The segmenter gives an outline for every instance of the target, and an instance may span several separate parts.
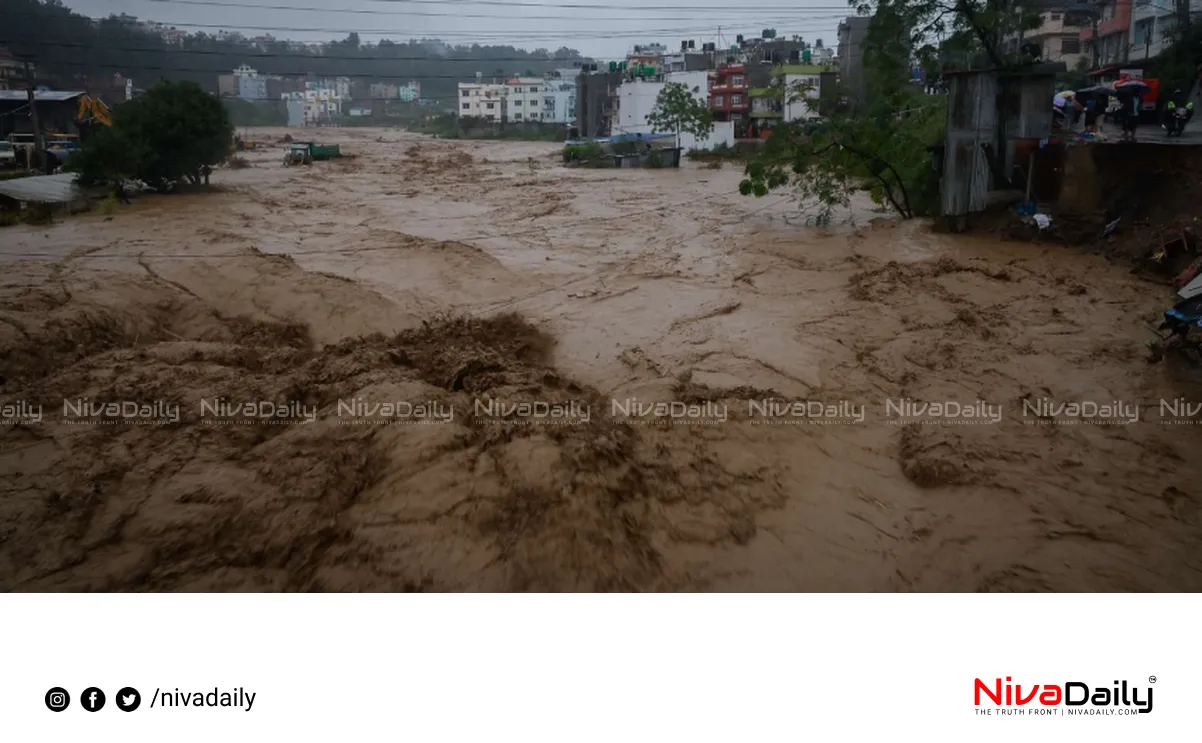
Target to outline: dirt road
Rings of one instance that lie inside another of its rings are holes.
[[[342,130],[330,134],[354,158],[285,169],[280,145],[247,156],[253,167],[215,174],[221,193],[143,198],[108,219],[98,214],[0,232],[0,400],[7,418],[0,429],[0,588],[11,590],[391,590],[1202,591],[1202,519],[1197,458],[1202,427],[1164,420],[1160,399],[1202,401],[1196,381],[1170,366],[1148,364],[1143,342],[1172,294],[1096,257],[1059,247],[934,235],[922,224],[893,225],[862,209],[856,226],[821,232],[800,225],[789,200],[738,196],[739,169],[568,170],[552,144],[436,141],[389,130]],[[591,410],[588,423],[545,425],[520,416],[481,416],[480,399]],[[405,424],[338,412],[346,405],[399,402],[455,411],[450,421]],[[268,423],[212,414],[214,402],[270,401],[288,409]],[[651,421],[614,412],[631,401],[688,404],[680,418]],[[748,401],[823,402],[823,415],[770,417]],[[973,416],[899,415],[906,401],[961,403]],[[1054,407],[1090,401],[1117,404],[1102,426]],[[140,406],[130,419],[85,404],[131,402]]]

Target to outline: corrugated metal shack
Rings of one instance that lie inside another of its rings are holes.
[[[1056,75],[1065,69],[1064,63],[1051,63],[1004,70],[993,69],[953,72],[945,75],[949,91],[947,128],[940,182],[941,214],[946,217],[959,217],[986,210],[990,188],[1014,187],[1016,171],[1021,177],[1027,171],[1027,163],[1015,163],[1016,145],[1023,140],[1039,140],[1050,136],[1052,123],[1052,102]]]
[[[89,194],[76,184],[76,175],[72,173],[61,173],[52,175],[34,176],[0,181],[0,206],[16,207],[23,203],[41,205],[54,209],[66,209],[74,211],[88,208]]]

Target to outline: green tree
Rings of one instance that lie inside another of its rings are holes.
[[[933,213],[937,205],[937,182],[933,173],[931,147],[942,140],[946,127],[946,97],[928,95],[910,82],[910,68],[916,60],[913,51],[912,18],[898,5],[886,4],[878,8],[869,24],[863,49],[866,99],[852,115],[840,111],[821,123],[795,121],[776,127],[760,155],[749,162],[739,189],[745,195],[762,196],[773,190],[790,186],[802,202],[817,201],[816,223],[829,223],[837,206],[846,206],[855,191],[868,191],[876,203],[886,205],[905,219]],[[806,91],[797,89],[784,92],[791,101]]]
[[[119,188],[127,181],[137,176],[137,166],[140,156],[137,145],[126,138],[116,128],[101,128],[86,142],[85,146],[71,155],[65,169],[79,173],[78,180],[83,187],[89,187],[102,185]]]
[[[86,182],[112,181],[114,176],[136,178],[158,190],[166,190],[180,181],[200,183],[209,169],[229,156],[233,139],[233,128],[226,110],[219,99],[203,90],[196,83],[160,81],[144,95],[123,104],[114,111],[112,128],[84,146],[72,165]]]
[[[657,97],[655,106],[648,116],[648,122],[655,132],[673,132],[676,136],[676,146],[680,148],[680,134],[685,131],[700,140],[708,136],[713,130],[712,113],[705,98],[697,98],[692,94],[698,90],[691,91],[683,83],[671,82],[664,85]]]

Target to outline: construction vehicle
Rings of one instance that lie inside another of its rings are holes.
[[[284,165],[310,165],[313,161],[312,154],[308,143],[293,143],[286,154],[284,160]]]
[[[112,126],[111,110],[98,98],[85,94],[80,97],[79,107],[77,115],[77,127],[84,139],[90,137],[98,125],[108,127]]]

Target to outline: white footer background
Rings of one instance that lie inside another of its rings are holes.
[[[491,595],[7,595],[0,596],[0,715],[6,740],[19,741],[516,741],[680,741],[843,740],[920,735],[929,740],[1059,741],[1085,734],[1092,741],[1195,739],[1202,720],[1201,598],[1197,596],[865,595]],[[1128,716],[978,715],[973,700],[974,681],[1009,677],[1024,686],[1082,681],[1093,687],[1124,680],[1143,689],[1156,676],[1153,712]],[[250,711],[234,708],[150,707],[153,691],[234,692],[240,687],[257,695]],[[116,708],[116,691],[129,685],[142,692],[142,705],[130,714]],[[107,695],[106,707],[92,714],[81,707],[81,691],[95,685]],[[63,687],[72,695],[69,709],[51,713],[43,699],[51,687]]]

